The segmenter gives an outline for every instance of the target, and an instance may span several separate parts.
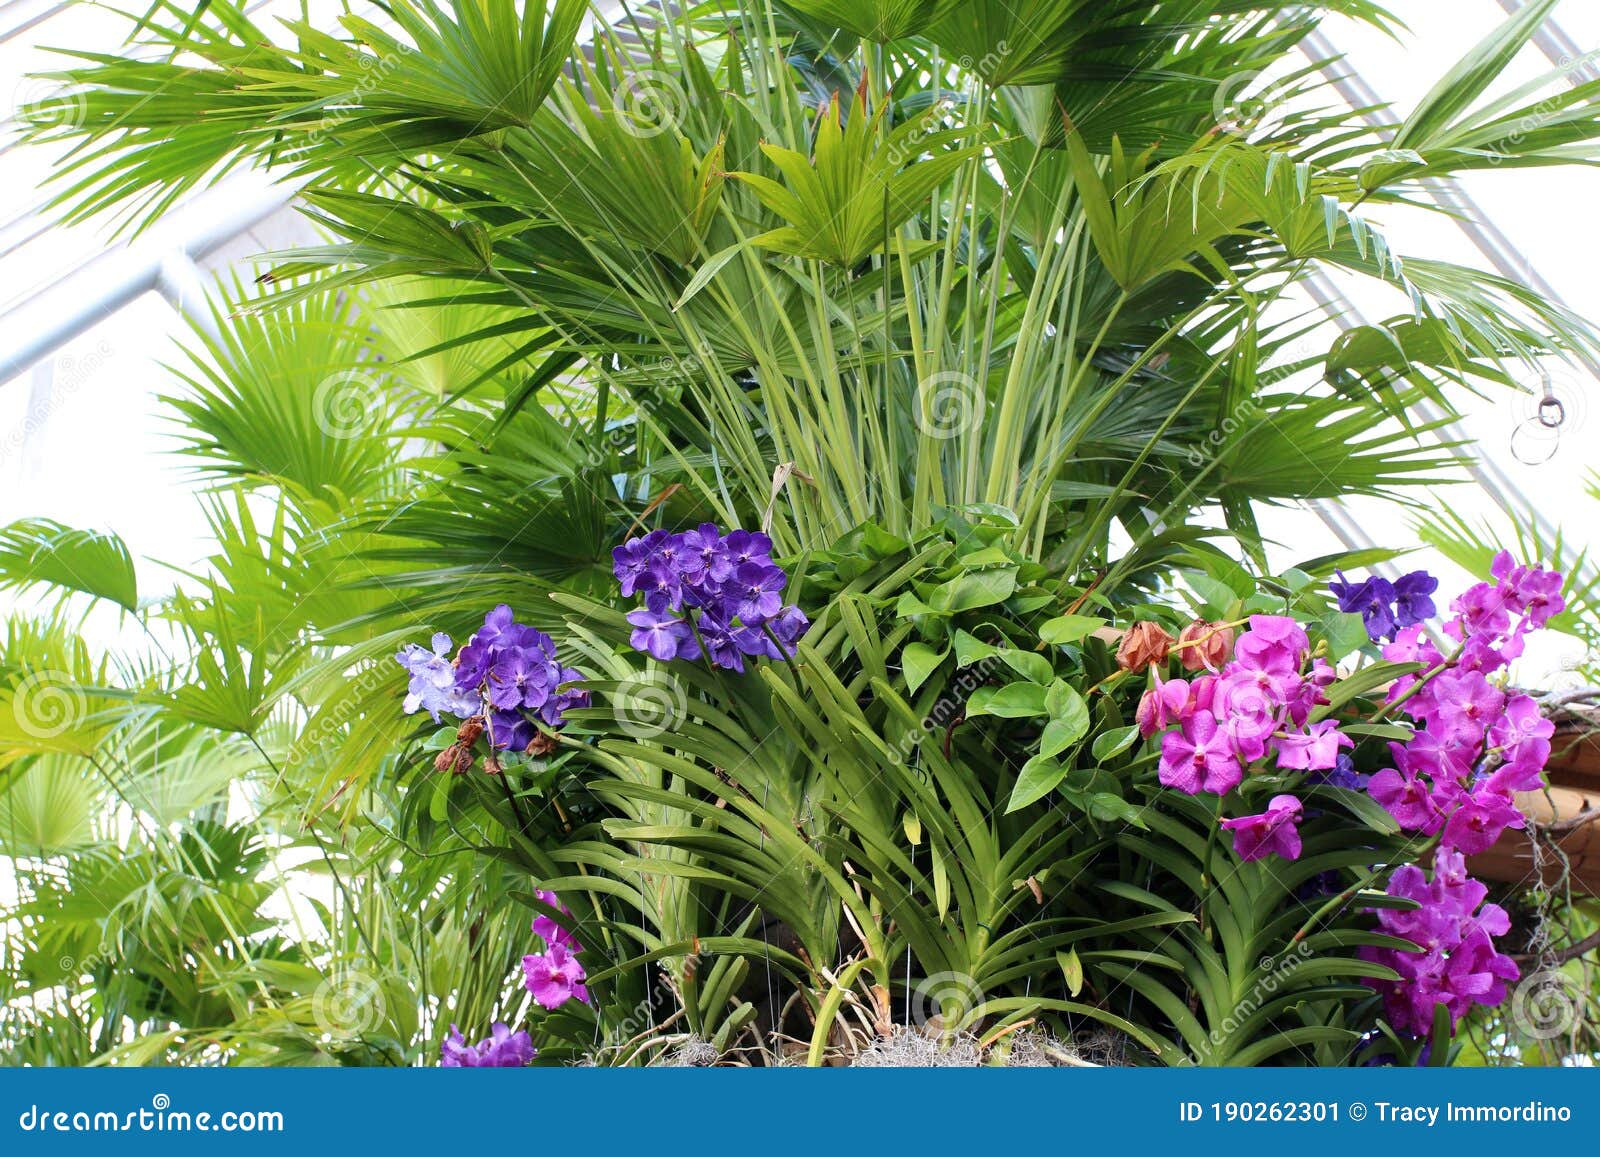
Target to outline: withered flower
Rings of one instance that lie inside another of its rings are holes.
[[[1118,665],[1125,671],[1140,671],[1153,664],[1167,660],[1174,638],[1156,622],[1140,621],[1133,624],[1124,634],[1116,655]]]
[[[462,774],[470,770],[476,759],[470,747],[457,743],[445,749],[436,757],[434,766],[437,771]]]
[[[1189,671],[1209,670],[1216,671],[1229,659],[1234,638],[1233,627],[1212,623],[1204,620],[1196,620],[1184,628],[1178,636],[1177,647],[1182,668]]]

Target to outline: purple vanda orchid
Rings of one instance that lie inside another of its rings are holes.
[[[497,1022],[492,1025],[490,1037],[472,1045],[467,1044],[456,1025],[452,1024],[448,1035],[441,1046],[441,1067],[523,1067],[530,1063],[537,1054],[527,1031],[512,1033],[507,1025]]]
[[[1255,861],[1274,854],[1286,860],[1295,860],[1301,855],[1302,845],[1298,827],[1303,811],[1301,803],[1294,795],[1280,794],[1271,799],[1265,813],[1223,820],[1220,827],[1233,833],[1235,851],[1243,861]]]

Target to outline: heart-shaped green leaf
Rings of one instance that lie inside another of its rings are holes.
[[[1039,800],[1056,787],[1066,775],[1066,768],[1054,760],[1044,756],[1036,756],[1025,764],[1014,787],[1006,810],[1008,814]]]

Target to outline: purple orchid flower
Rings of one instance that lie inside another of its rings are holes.
[[[1326,771],[1336,767],[1341,747],[1354,747],[1354,740],[1338,730],[1334,720],[1324,720],[1309,726],[1308,730],[1280,735],[1275,738],[1278,767],[1287,770]]]
[[[537,1055],[527,1031],[512,1033],[507,1025],[496,1021],[492,1026],[490,1037],[474,1045],[468,1045],[455,1024],[450,1025],[450,1032],[441,1046],[441,1067],[524,1067]]]
[[[782,660],[791,659],[794,645],[810,624],[798,607],[784,605],[781,594],[789,577],[771,561],[772,541],[765,534],[741,530],[722,535],[714,524],[705,523],[675,536],[659,529],[614,550],[614,570],[625,596],[643,597],[644,607],[629,613],[632,646],[662,661],[707,659],[714,666],[743,673],[746,658],[761,656]]]
[[[1235,851],[1243,861],[1255,861],[1274,853],[1285,860],[1296,860],[1301,853],[1302,845],[1298,827],[1302,814],[1302,805],[1294,795],[1280,794],[1270,800],[1267,810],[1261,814],[1222,820],[1221,827],[1233,833]]]
[[[1223,794],[1237,786],[1243,777],[1243,767],[1226,733],[1218,724],[1214,716],[1207,713],[1196,713],[1180,730],[1169,732],[1163,737],[1158,773],[1159,782],[1192,795],[1207,791]]]
[[[753,562],[741,564],[734,574],[734,588],[738,599],[736,613],[746,625],[756,625],[778,614],[783,606],[781,593],[787,583],[787,577],[780,567]]]
[[[1432,619],[1438,612],[1431,596],[1438,590],[1439,580],[1424,570],[1417,570],[1402,576],[1394,581],[1395,607],[1394,619],[1398,627],[1403,628],[1414,626]]]
[[[519,648],[500,652],[488,672],[489,701],[493,707],[503,710],[522,708],[535,709],[544,705],[550,696],[552,685],[559,672],[558,666],[538,652]]]
[[[779,644],[774,645],[764,632],[753,632],[762,647],[760,652],[746,650],[747,654],[763,653],[774,659],[787,660],[791,658],[796,644],[809,628],[810,622],[806,615],[796,605],[784,607],[765,624]]]
[[[729,533],[723,541],[723,546],[734,568],[748,563],[769,564],[771,560],[772,541],[766,534],[738,529]]]
[[[647,607],[627,613],[626,619],[634,628],[630,636],[630,644],[636,649],[642,651],[663,662],[675,659],[697,659],[700,654],[700,646],[690,626],[682,617],[663,610],[659,611]]]
[[[518,710],[495,710],[488,714],[489,732],[491,736],[491,747],[496,750],[525,751],[537,733],[535,726]]]
[[[684,582],[697,587],[707,583],[720,584],[732,574],[736,564],[729,552],[717,527],[709,522],[680,536],[681,556],[678,567]]]
[[[1418,902],[1418,909],[1378,909],[1377,920],[1382,931],[1413,942],[1422,951],[1414,952],[1372,948],[1362,949],[1362,957],[1388,966],[1400,975],[1398,981],[1370,979],[1364,981],[1383,995],[1386,1017],[1395,1028],[1420,1036],[1431,1035],[1435,1006],[1444,1005],[1453,1025],[1476,1004],[1494,1005],[1504,1001],[1507,983],[1520,975],[1514,962],[1494,948],[1492,938],[1510,930],[1508,913],[1494,904],[1479,906],[1487,892],[1483,885],[1467,876],[1461,852],[1442,846],[1435,855],[1433,880],[1428,881],[1420,868],[1408,864],[1391,874],[1389,894]]]
[[[452,643],[450,635],[441,632],[432,636],[431,651],[416,644],[407,644],[394,658],[409,674],[408,692],[402,705],[405,714],[412,714],[419,710],[426,710],[434,723],[440,723],[442,714],[464,719],[476,714],[480,709],[478,694],[460,691],[456,684],[456,673],[450,658]]]
[[[731,626],[712,613],[708,611],[701,615],[698,625],[701,639],[705,652],[715,666],[742,674],[744,670],[743,658],[746,653],[741,647],[737,636],[745,632]]]
[[[1329,589],[1334,595],[1342,612],[1361,615],[1368,637],[1374,642],[1391,637],[1396,628],[1394,605],[1396,597],[1395,587],[1382,577],[1372,576],[1357,584],[1345,579],[1342,572],[1338,572],[1338,581],[1329,583]]]
[[[553,1010],[573,999],[589,1004],[589,997],[585,984],[586,972],[575,953],[564,944],[557,942],[548,944],[545,953],[525,955],[523,959],[526,987],[540,1006],[548,1010]]]
[[[582,947],[571,934],[551,916],[541,913],[532,920],[531,930],[542,938],[547,945],[560,944],[573,953],[582,952]],[[558,911],[567,916],[571,915],[570,911],[553,891],[540,889],[534,894],[541,903]]]

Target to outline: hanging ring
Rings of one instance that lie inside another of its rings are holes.
[[[1566,417],[1566,410],[1563,402],[1552,394],[1548,394],[1538,403],[1537,414],[1537,421],[1543,426],[1549,429],[1557,429],[1565,423]]]
[[[1538,466],[1548,462],[1554,457],[1560,445],[1559,421],[1546,423],[1542,411],[1539,416],[1527,418],[1513,427],[1509,441],[1509,448],[1514,458],[1525,466]]]

